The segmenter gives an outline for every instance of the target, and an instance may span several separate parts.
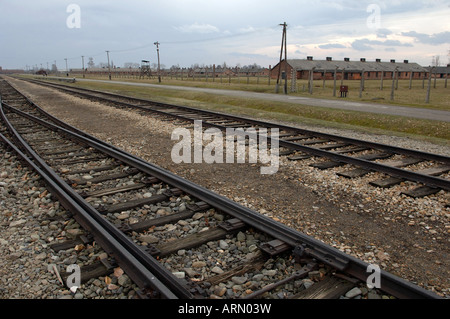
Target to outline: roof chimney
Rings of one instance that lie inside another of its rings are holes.
[[[332,61],[332,57],[327,57],[326,60],[328,61]]]
[[[313,61],[313,56],[307,56],[307,60],[309,61]]]

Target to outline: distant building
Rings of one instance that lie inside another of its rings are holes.
[[[287,76],[290,80],[294,71],[297,79],[309,79],[312,71],[314,80],[330,80],[334,79],[334,73],[337,69],[336,76],[337,80],[345,79],[343,80],[360,80],[363,71],[364,73],[364,78],[368,80],[385,79],[391,79],[397,67],[398,79],[422,79],[427,76],[428,70],[416,63],[410,63],[407,59],[400,63],[393,60],[389,62],[382,62],[379,58],[375,61],[366,61],[365,57],[357,61],[352,61],[348,58],[345,58],[344,61],[334,61],[330,56],[325,60],[314,60],[313,57],[307,57],[307,59],[287,59]],[[284,60],[273,67],[270,77],[276,79],[278,76],[279,69],[281,66],[281,76],[285,71],[285,67],[286,61]]]
[[[0,73],[3,74],[12,74],[21,73],[25,73],[25,71],[20,69],[2,69],[1,65],[0,67]]]
[[[448,66],[439,66],[434,68],[432,76],[434,79],[434,77],[443,79],[447,78],[449,73],[450,73],[450,64],[446,65]],[[426,68],[427,72],[430,72],[431,68],[432,67],[428,67]]]

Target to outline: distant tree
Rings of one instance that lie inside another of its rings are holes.
[[[95,66],[95,64],[92,57],[89,57],[89,60],[87,64],[88,66],[88,68],[94,68]]]
[[[432,61],[432,66],[436,66],[436,67],[440,66],[440,56],[433,56]]]
[[[125,63],[124,64],[124,68],[132,68],[136,69],[140,67],[140,64],[139,63],[131,62],[127,62]]]

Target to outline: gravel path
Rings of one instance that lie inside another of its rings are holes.
[[[424,199],[413,199],[400,195],[400,186],[385,190],[368,186],[367,181],[378,176],[375,172],[363,178],[348,180],[326,171],[319,171],[310,167],[310,160],[292,162],[282,157],[278,173],[271,176],[260,175],[259,164],[173,164],[170,155],[170,151],[175,142],[170,140],[171,133],[177,126],[142,116],[130,111],[119,110],[99,103],[80,99],[53,90],[15,80],[17,87],[43,108],[63,120],[89,133],[205,187],[322,241],[367,262],[379,264],[382,269],[409,280],[427,289],[433,290],[446,297],[450,296],[449,283],[449,254],[450,210],[444,206],[449,202],[449,194],[442,192]],[[358,134],[354,132],[323,129],[328,132],[358,138],[367,138],[382,143],[407,146],[425,151],[449,155],[449,148],[403,138]],[[17,264],[21,257],[11,257],[16,252],[9,249],[9,224],[12,220],[2,220],[2,240],[0,244],[2,260],[13,259],[12,264]],[[3,201],[13,202],[1,187]],[[36,288],[34,297],[49,297]],[[7,275],[0,274],[1,281],[9,280]],[[19,297],[31,292],[17,292]],[[12,217],[2,213],[2,219]]]

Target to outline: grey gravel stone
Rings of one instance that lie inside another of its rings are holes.
[[[352,289],[345,294],[345,297],[349,298],[353,298],[359,295],[361,295],[362,292],[360,288],[356,287]]]

